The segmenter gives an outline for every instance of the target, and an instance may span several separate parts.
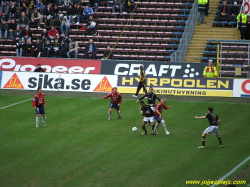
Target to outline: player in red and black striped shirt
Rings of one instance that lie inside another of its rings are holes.
[[[122,101],[122,96],[118,91],[117,93],[117,89],[115,86],[113,89],[112,87],[112,92],[106,96],[102,97],[105,99],[109,98],[110,97],[111,97],[111,101],[109,107],[109,113],[108,111],[109,116],[108,120],[111,120],[112,114],[112,109],[115,108],[117,112],[118,116],[118,120],[119,119],[121,118],[120,111],[120,105]]]
[[[37,91],[38,92],[34,95],[32,103],[34,110],[35,108],[36,120],[36,126],[38,129],[39,125],[39,121],[40,115],[41,113],[43,117],[41,118],[43,118],[42,122],[43,120],[43,125],[46,126],[46,122],[45,124],[46,118],[45,111],[44,107],[46,106],[45,98],[45,94],[43,93],[41,88],[38,88]]]

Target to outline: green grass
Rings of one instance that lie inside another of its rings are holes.
[[[250,116],[249,103],[214,102],[196,101],[192,102],[184,101],[177,101],[178,97],[168,100],[168,104],[172,104],[173,108],[163,112],[163,117],[167,124],[170,135],[164,133],[161,125],[158,130],[159,134],[155,136],[151,135],[141,135],[141,122],[143,118],[140,114],[140,105],[131,99],[124,99],[121,108],[122,119],[118,120],[116,115],[113,111],[113,119],[108,122],[108,109],[109,101],[100,98],[80,97],[67,97],[51,96],[47,93],[46,100],[47,126],[43,128],[41,120],[39,128],[35,128],[35,115],[30,101],[26,102],[0,110],[0,187],[33,186],[72,186],[76,187],[87,186],[107,186],[111,187],[128,186],[181,187],[186,186],[186,180],[217,180],[250,155],[250,145],[249,126]],[[202,150],[196,148],[201,145],[201,134],[208,125],[207,120],[195,119],[195,115],[205,115],[208,106],[212,106],[221,119],[222,125],[220,132],[224,146],[224,148],[220,148],[217,140],[214,135],[207,136],[206,149]],[[0,94],[0,108],[33,97],[25,95],[10,95]],[[139,131],[135,133],[130,129],[134,126],[138,126]],[[250,184],[250,177],[238,180],[247,180]],[[148,131],[151,128],[147,126]]]

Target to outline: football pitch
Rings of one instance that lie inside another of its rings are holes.
[[[47,122],[47,126],[43,127],[41,119],[39,128],[35,128],[35,116],[31,98],[35,95],[35,91],[8,91],[0,90],[0,187],[52,187],[56,186],[77,187],[92,187],[96,186],[119,187],[172,187],[201,186],[201,184],[187,184],[187,181],[215,181],[228,173],[250,155],[250,99],[181,97],[158,95],[162,98],[167,98],[167,105],[174,105],[171,109],[163,111],[163,118],[166,122],[170,134],[166,135],[161,125],[158,129],[158,135],[141,135],[141,124],[143,117],[140,113],[140,105],[129,95],[125,95],[121,107],[121,113],[122,119],[117,119],[117,114],[113,111],[112,120],[108,121],[108,113],[109,99],[104,100],[105,93],[95,94],[78,93],[74,95],[49,92],[45,92]],[[219,142],[213,134],[206,137],[206,149],[197,149],[201,144],[201,134],[209,125],[207,119],[195,119],[194,116],[202,116],[206,114],[208,105],[214,107],[214,111],[221,119],[220,133],[224,147],[220,149]],[[223,180],[245,180],[247,184],[235,186],[248,186],[250,182],[250,159],[237,170]],[[138,132],[131,132],[134,126],[138,128]],[[147,130],[151,133],[151,127],[147,125]]]

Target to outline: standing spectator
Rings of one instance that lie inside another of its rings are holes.
[[[62,35],[68,35],[68,32],[70,28],[70,26],[69,19],[68,21],[66,15],[63,19],[63,21],[61,23],[61,28],[60,26]]]
[[[28,40],[32,41],[32,34],[33,34],[29,27],[27,26],[26,25],[25,30],[22,31],[22,39],[24,44],[25,44],[27,39],[30,39]]]
[[[75,14],[75,10],[73,6],[71,5],[73,4],[70,4],[67,10],[67,15],[69,19],[69,22],[72,23],[73,23],[73,19],[72,18]]]
[[[205,15],[208,16],[209,11],[210,13],[209,6],[209,1],[211,0],[208,0],[208,2],[205,6]]]
[[[48,39],[44,45],[43,52],[43,57],[49,57],[52,53],[53,52],[52,49],[53,46],[51,44],[49,40]]]
[[[17,25],[16,30],[14,32],[14,37],[17,42],[19,39],[22,39],[22,31],[19,25]]]
[[[52,20],[51,24],[55,27],[55,29],[59,31],[61,26],[61,19],[60,21],[58,16],[57,16]]]
[[[237,28],[240,30],[241,36],[241,40],[245,40],[246,36],[245,37],[246,33],[247,19],[247,15],[243,9],[240,13],[239,15],[238,13],[237,19],[239,27]]]
[[[50,40],[54,40],[57,34],[59,34],[58,29],[57,31],[53,25],[49,31],[48,36],[50,39]]]
[[[21,14],[20,7],[17,7],[16,12],[15,11],[14,16],[12,16],[16,21],[17,24],[19,24],[19,20],[22,15]]]
[[[198,0],[198,9],[199,15],[198,20],[198,24],[203,23],[204,24],[205,23],[204,20],[205,7],[208,1],[209,0]]]
[[[30,40],[31,39],[27,39],[24,45],[24,47],[23,56],[27,54],[28,53],[30,53],[31,56],[32,46],[32,44]]]
[[[9,38],[14,40],[14,31],[16,30],[17,26],[17,25],[14,19],[13,18],[9,24]]]
[[[208,63],[208,66],[205,67],[203,73],[203,77],[206,78],[216,78],[218,77],[218,73],[216,68],[217,67],[213,66],[213,60],[210,59]]]
[[[93,13],[94,13],[92,8],[88,7],[90,6],[88,5],[87,4],[83,11],[83,17],[82,15],[83,23],[85,22],[83,21],[93,15]]]
[[[41,15],[36,8],[32,14],[31,13],[31,18],[32,26],[35,27],[40,28],[41,19]]]
[[[55,38],[55,42],[54,42],[52,50],[53,50],[53,55],[55,55],[56,57],[60,57],[58,55],[59,51],[61,48],[61,43],[60,43],[58,38]]]
[[[227,4],[227,1],[223,1],[223,5],[221,7],[219,11],[218,20],[219,21],[221,21],[221,17],[225,17],[226,18],[226,22],[228,22],[229,14],[229,10],[230,10]]]
[[[97,52],[97,47],[95,43],[94,44],[93,39],[90,39],[88,44],[86,45],[85,50],[85,58],[91,57],[92,56],[94,60],[96,58]]]
[[[92,35],[91,34],[93,30],[93,34],[94,36],[97,35],[97,21],[92,17],[94,16],[90,16],[88,21],[87,22],[87,26],[86,24],[88,35]]]
[[[236,21],[236,18],[239,13],[240,10],[238,6],[237,7],[237,2],[234,2],[233,6],[231,7],[229,12],[231,21]]]
[[[67,53],[68,58],[71,58],[71,55],[75,54],[75,58],[78,58],[78,42],[72,41],[69,45],[69,51]]]
[[[62,45],[61,49],[59,50],[58,54],[60,58],[64,58],[67,54],[67,53],[69,50],[69,41],[67,40],[66,39]]]
[[[113,52],[110,47],[111,46],[107,46],[107,47],[104,53],[103,58],[106,59],[112,59],[113,57]]]
[[[1,7],[0,8],[0,16],[2,19],[3,20],[7,21],[8,19],[9,7],[6,3],[6,1],[3,1],[3,3]]]
[[[16,43],[16,55],[17,57],[21,57],[23,55],[24,47],[25,47],[23,43],[22,39],[19,39]]]
[[[13,16],[16,11],[16,7],[15,2],[12,2],[10,6],[9,7],[9,11],[8,16],[9,14],[9,20],[12,20]]]
[[[45,29],[50,30],[52,25],[53,25],[53,22],[50,15],[48,16],[47,17],[47,18],[44,23],[44,28],[47,28]]]
[[[83,12],[82,8],[80,4],[77,4],[75,9],[75,13],[77,20],[77,24],[79,24],[81,22],[82,18],[82,12]]]
[[[29,28],[30,22],[30,21],[28,17],[26,16],[24,12],[23,13],[22,11],[21,16],[19,19],[19,25],[20,25],[22,30],[24,30],[27,25]]]
[[[121,0],[113,0],[113,4],[112,13],[115,13],[115,10],[119,8],[120,9],[120,13],[123,13],[123,7],[120,1]]]
[[[43,49],[43,44],[42,44],[40,39],[37,39],[35,44],[34,44],[32,48],[31,55],[33,57],[41,57]]]
[[[3,20],[3,21],[0,25],[0,38],[2,38],[2,34],[4,34],[4,38],[7,39],[8,38],[8,34],[9,26],[5,20]]]

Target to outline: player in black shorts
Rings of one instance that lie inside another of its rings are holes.
[[[151,105],[147,105],[143,102],[145,101],[140,101],[141,109],[141,113],[144,117],[145,116],[142,123],[142,128],[144,132],[143,131],[142,135],[146,135],[147,133],[147,131],[145,126],[148,122],[149,123],[152,125],[152,134],[154,134],[154,129],[155,125],[154,118],[154,113],[150,106]]]
[[[196,119],[205,119],[207,118],[210,124],[210,126],[204,130],[204,132],[202,134],[202,146],[198,147],[199,148],[204,149],[205,147],[205,143],[206,135],[209,134],[214,133],[216,136],[220,144],[220,147],[223,147],[222,141],[220,135],[219,137],[218,128],[220,128],[220,125],[221,121],[217,114],[215,114],[213,113],[213,109],[212,107],[208,107],[208,114],[205,116],[200,116],[202,117],[195,116]]]

